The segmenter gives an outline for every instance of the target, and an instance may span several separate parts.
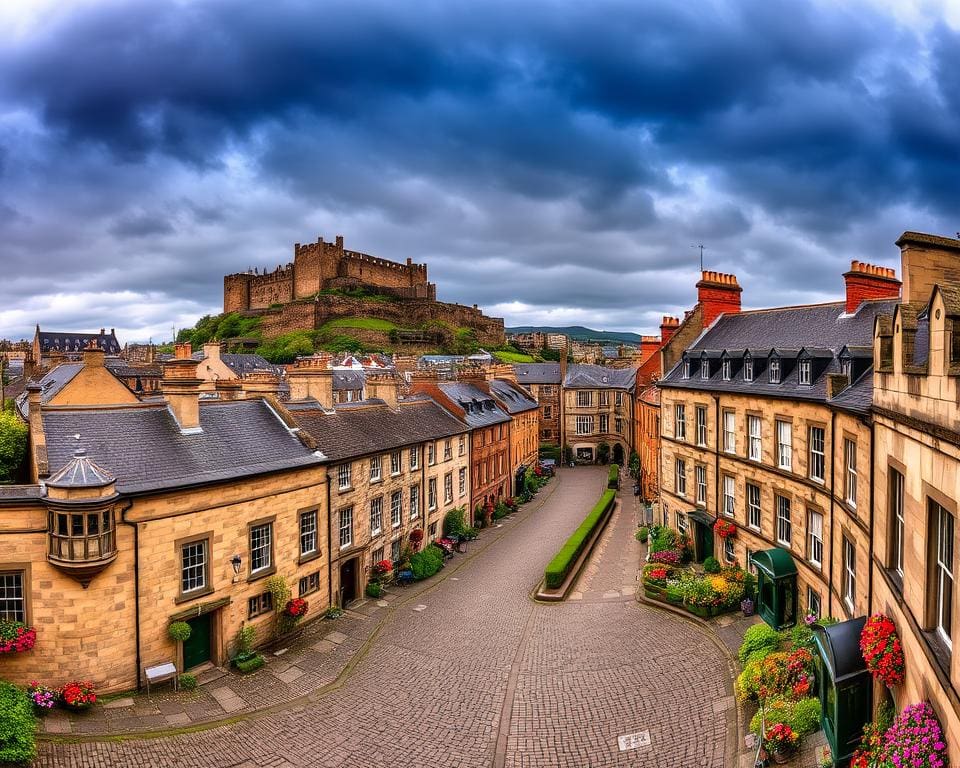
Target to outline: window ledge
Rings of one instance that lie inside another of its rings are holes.
[[[312,552],[304,554],[301,554],[298,560],[298,565],[302,565],[311,562],[320,558],[322,553],[319,549]]]
[[[271,565],[270,567],[262,569],[248,575],[247,582],[249,583],[257,581],[274,574],[277,570],[276,565]]]
[[[174,600],[175,604],[180,604],[188,602],[198,598],[210,595],[215,591],[212,585],[209,585],[200,589],[194,590],[187,593],[178,595]]]

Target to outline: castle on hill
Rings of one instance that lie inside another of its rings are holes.
[[[409,257],[404,264],[344,248],[343,237],[338,235],[333,243],[327,242],[321,237],[314,243],[294,244],[294,261],[270,271],[251,270],[224,276],[224,313],[236,312],[263,317],[261,327],[266,336],[274,336],[296,330],[314,330],[332,320],[353,317],[372,317],[390,321],[402,328],[412,329],[427,324],[445,323],[452,328],[469,328],[474,331],[478,342],[484,345],[503,345],[505,337],[503,319],[486,317],[478,308],[436,301],[436,286],[428,280],[426,264],[414,263]],[[393,297],[394,301],[373,300],[362,296],[351,296],[341,292],[363,288],[371,294]]]

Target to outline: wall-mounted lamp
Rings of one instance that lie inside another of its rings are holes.
[[[242,562],[242,558],[239,554],[235,554],[230,560],[235,576],[233,581],[236,582],[240,572]]]

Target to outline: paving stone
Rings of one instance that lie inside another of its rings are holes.
[[[385,600],[378,600],[376,604],[378,608],[379,607],[386,607],[390,604]]]
[[[277,678],[286,683],[290,683],[298,679],[303,676],[304,670],[295,666],[291,666],[286,670],[276,675]]]
[[[41,719],[42,727],[45,732],[58,734],[71,733],[73,729],[70,719],[65,715],[60,716],[52,713]]]
[[[103,704],[103,708],[108,710],[113,709],[118,709],[130,707],[133,707],[135,703],[133,698],[129,697],[124,697],[109,701]]]
[[[427,605],[422,604],[418,604],[418,605],[413,606],[412,610],[416,612],[422,612],[426,610],[427,609]]]
[[[188,725],[192,722],[190,717],[185,713],[173,713],[165,716],[165,720],[170,725],[179,727]]]
[[[185,712],[160,714],[146,706],[138,723],[177,728],[166,719],[184,713],[194,722],[257,707],[280,705],[335,679],[354,653],[377,631],[361,661],[335,687],[297,706],[200,732],[148,740],[102,741],[94,744],[41,742],[37,767],[119,768],[134,765],[202,766],[208,768],[332,768],[393,765],[450,768],[502,765],[506,768],[694,766],[698,768],[736,768],[738,758],[723,754],[733,709],[717,715],[713,706],[731,694],[726,660],[698,627],[672,615],[623,598],[603,600],[603,594],[633,588],[642,549],[633,537],[636,521],[626,503],[610,522],[577,588],[583,599],[550,605],[535,604],[528,596],[547,563],[594,504],[605,477],[604,467],[567,468],[513,519],[509,531],[482,531],[480,541],[470,546],[470,559],[454,558],[457,577],[439,576],[382,598],[386,603],[402,598],[405,609],[419,603],[422,590],[429,589],[429,609],[411,617],[412,610],[382,611],[365,621],[355,614],[306,626],[304,635],[279,662],[272,657],[268,671],[245,677],[231,675],[196,692],[166,698],[172,703],[183,701]],[[653,745],[620,753],[618,736],[645,731]],[[100,712],[87,727],[120,730]],[[298,669],[305,672],[288,683],[279,678]]]

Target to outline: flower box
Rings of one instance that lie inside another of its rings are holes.
[[[63,706],[74,711],[81,711],[87,709],[96,703],[97,699],[92,682],[86,681],[73,681],[63,686],[59,692],[59,699]]]
[[[0,654],[7,653],[18,653],[28,651],[34,647],[36,640],[36,630],[22,622],[3,620],[0,623]]]

